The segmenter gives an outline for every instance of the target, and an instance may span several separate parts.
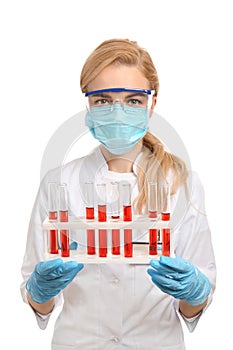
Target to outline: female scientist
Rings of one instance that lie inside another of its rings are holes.
[[[70,203],[70,212],[77,216],[82,216],[84,206],[81,184],[86,181],[109,183],[115,181],[125,181],[131,184],[135,213],[145,213],[147,209],[147,181],[157,181],[159,187],[163,178],[171,184],[172,192],[172,206],[171,213],[174,223],[175,258],[161,256],[159,260],[152,260],[150,266],[133,264],[88,264],[84,266],[74,261],[63,262],[61,258],[43,262],[44,250],[42,223],[48,214],[47,183],[53,181],[60,181],[60,169],[51,170],[43,179],[33,210],[29,227],[27,245],[22,270],[24,281],[21,288],[24,301],[30,305],[36,316],[39,326],[44,329],[54,308],[63,301],[63,308],[56,322],[52,343],[52,350],[66,350],[75,349],[88,350],[101,349],[178,350],[185,349],[181,323],[185,322],[189,330],[193,331],[199,319],[210,303],[215,286],[215,262],[210,233],[204,207],[202,187],[196,174],[188,172],[183,161],[165,150],[163,145],[148,129],[148,123],[155,105],[159,88],[159,83],[156,70],[149,54],[135,42],[127,40],[106,40],[94,50],[86,61],[81,73],[81,88],[87,99],[88,109],[86,116],[86,124],[100,145],[85,157],[66,164],[62,170],[62,182],[67,183]]]

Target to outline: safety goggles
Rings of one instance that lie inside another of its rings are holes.
[[[113,111],[115,105],[121,105],[124,110],[126,106],[127,107],[131,107],[136,109],[139,108],[151,108],[153,96],[154,94],[154,90],[141,89],[135,88],[109,88],[105,89],[90,91],[85,93],[86,105],[88,112],[95,112],[97,108],[103,107],[106,114]]]

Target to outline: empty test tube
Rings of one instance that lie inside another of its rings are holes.
[[[161,217],[162,221],[169,221],[170,219],[170,186],[168,183],[164,183],[162,187],[161,199],[162,209]],[[170,228],[168,227],[162,229],[162,255],[169,256],[170,256]]]
[[[118,221],[120,218],[120,202],[119,183],[117,182],[112,182],[111,185],[111,219],[114,221]],[[120,255],[120,229],[112,229],[112,254],[115,255]]]
[[[60,222],[68,222],[68,195],[67,186],[66,184],[63,184],[59,185],[59,208]],[[64,257],[68,257],[70,256],[69,239],[69,230],[67,229],[62,229],[60,230],[61,250],[61,256]]]
[[[86,220],[94,220],[94,184],[91,182],[89,182],[84,184],[85,186],[85,192],[86,210]],[[95,230],[93,229],[87,229],[87,254],[92,255],[93,255],[96,253],[95,248]]]
[[[57,184],[53,182],[49,182],[51,183],[48,183],[48,203],[49,219],[52,223],[53,222],[57,221],[58,203],[57,198]],[[49,231],[49,250],[50,254],[58,254],[58,231],[57,229],[53,229]]]
[[[98,202],[98,221],[101,222],[106,222],[107,220],[106,207],[106,184],[102,183],[101,184],[97,184]],[[99,257],[106,257],[107,255],[107,230],[105,229],[99,229],[98,234],[99,232]]]
[[[123,220],[126,221],[132,221],[132,215],[131,196],[131,186],[129,183],[125,184],[127,183],[123,184],[123,194],[122,192],[123,200]],[[132,229],[124,229],[124,256],[128,258],[132,257],[133,252],[132,251]]]
[[[155,182],[149,182],[148,185],[148,214],[150,219],[154,221],[158,219],[158,204],[157,187],[157,183]],[[157,249],[158,231],[159,230],[151,228],[153,229],[149,229],[149,254],[152,255],[157,255]]]

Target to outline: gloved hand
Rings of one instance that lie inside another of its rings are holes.
[[[42,262],[40,262],[36,265],[34,270],[26,284],[26,288],[29,294],[33,301],[37,303],[41,304],[46,302],[56,295],[70,283],[79,271],[83,268],[83,264],[79,264],[75,261],[69,261],[65,262],[60,258],[56,259]]]
[[[153,281],[162,291],[178,299],[185,300],[187,303],[195,306],[204,303],[210,293],[211,289],[211,284],[208,278],[190,262],[182,259],[181,257],[172,258],[164,256],[161,256],[159,261],[151,260],[150,264],[153,269],[149,269],[147,270]]]

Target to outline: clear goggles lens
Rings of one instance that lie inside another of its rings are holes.
[[[107,89],[91,91],[85,93],[86,107],[89,112],[93,112],[96,111],[96,108],[104,107],[106,114],[113,111],[115,105],[121,105],[124,110],[126,106],[127,107],[131,107],[136,109],[139,108],[151,108],[152,104],[153,94],[154,96],[154,90],[139,89],[121,88],[111,88]]]

